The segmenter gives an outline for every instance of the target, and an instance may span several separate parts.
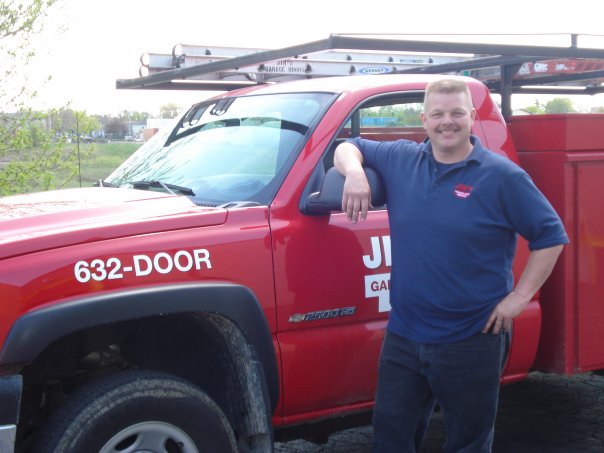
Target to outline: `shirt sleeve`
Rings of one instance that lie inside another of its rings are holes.
[[[519,169],[508,176],[502,188],[505,212],[513,228],[527,240],[531,251],[568,243],[569,241],[562,222],[552,205],[535,185],[529,175],[523,170]]]

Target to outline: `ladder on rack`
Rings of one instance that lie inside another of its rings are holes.
[[[334,76],[386,74],[420,67],[465,61],[471,56],[461,56],[437,55],[394,52],[353,52],[338,50],[329,50],[265,61],[187,77],[187,80],[210,80],[250,81],[258,83],[277,82],[299,79]],[[271,51],[264,49],[177,44],[173,47],[172,54],[144,53],[140,58],[141,66],[139,73],[141,77],[169,70],[196,67],[200,65],[253,55]]]

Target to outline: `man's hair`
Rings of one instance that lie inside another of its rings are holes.
[[[471,94],[468,85],[463,80],[450,78],[448,79],[440,79],[427,84],[424,100],[424,106],[426,105],[429,95],[435,93],[447,94],[460,93],[465,93],[468,101],[468,106],[471,110],[473,107]]]

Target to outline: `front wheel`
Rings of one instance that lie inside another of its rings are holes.
[[[129,371],[111,375],[86,385],[69,397],[65,405],[51,416],[40,434],[35,452],[46,453],[128,453],[146,451],[169,453],[237,452],[235,437],[228,420],[216,403],[197,387],[172,375],[149,371]]]

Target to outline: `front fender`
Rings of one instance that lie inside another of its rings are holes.
[[[262,365],[267,384],[272,411],[275,409],[279,396],[279,383],[276,357],[268,324],[260,305],[250,288],[226,283],[195,283],[182,285],[170,285],[104,293],[88,297],[66,300],[25,314],[14,323],[0,352],[0,364],[20,364],[32,362],[42,350],[59,338],[77,331],[101,325],[162,314],[171,314],[197,312],[208,312],[224,316],[236,324],[252,347],[257,359]]]

